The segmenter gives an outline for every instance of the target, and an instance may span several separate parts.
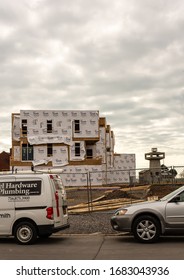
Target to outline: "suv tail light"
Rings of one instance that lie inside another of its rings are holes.
[[[53,218],[53,207],[49,207],[45,210],[47,211],[47,215],[46,216],[47,218],[52,220]]]

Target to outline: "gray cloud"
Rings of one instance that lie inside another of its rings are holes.
[[[116,140],[116,151],[126,153],[137,153],[137,166],[145,165],[144,154],[153,146],[157,146],[168,154],[168,162],[174,164],[182,164],[184,128],[183,106],[184,96],[183,76],[184,46],[183,32],[184,24],[183,14],[184,10],[184,2],[180,0],[163,0],[159,1],[145,0],[117,1],[103,0],[74,0],[31,0],[13,1],[7,0],[6,3],[0,0],[0,25],[1,29],[0,40],[0,89],[2,98],[1,103],[0,125],[1,133],[1,150],[8,150],[11,146],[11,112],[18,112],[22,109],[98,109],[101,115],[107,117],[107,121],[115,132]]]

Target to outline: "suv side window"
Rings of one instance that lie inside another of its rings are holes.
[[[183,192],[179,194],[180,198],[180,202],[184,202],[184,192]]]
[[[184,202],[184,191],[182,192],[179,194],[177,194],[173,199],[172,198],[170,202],[174,202],[172,201],[177,202]]]

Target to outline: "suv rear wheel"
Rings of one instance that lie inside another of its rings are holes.
[[[133,232],[135,239],[139,241],[139,242],[148,243],[152,243],[157,241],[160,235],[161,230],[160,229],[160,225],[159,221],[155,218],[151,216],[147,215],[146,215],[138,217],[134,222],[133,227]]]
[[[20,222],[20,223],[16,225],[14,232],[14,236],[16,240],[19,244],[23,244],[27,245],[32,244],[36,241],[37,237],[37,230],[34,224],[30,223],[32,222],[24,221],[26,222]]]

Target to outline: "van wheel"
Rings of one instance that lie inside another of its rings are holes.
[[[20,223],[16,225],[14,232],[14,236],[16,240],[19,244],[27,245],[32,244],[36,241],[37,237],[37,230],[35,226],[30,222],[24,221],[26,222],[20,222]]]
[[[152,243],[157,241],[160,235],[161,230],[159,221],[155,218],[151,216],[145,215],[144,216],[138,217],[135,221],[133,225],[133,233],[136,240],[143,243]]]

